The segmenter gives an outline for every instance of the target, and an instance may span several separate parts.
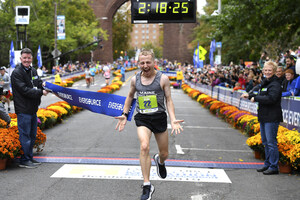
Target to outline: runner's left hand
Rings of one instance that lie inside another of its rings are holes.
[[[180,123],[184,121],[185,120],[175,120],[171,122],[172,130],[171,134],[172,136],[174,132],[174,130],[176,135],[180,133],[180,130],[183,131],[183,129],[180,124]]]

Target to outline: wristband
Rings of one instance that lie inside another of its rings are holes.
[[[128,113],[122,112],[122,115],[125,115],[126,119],[128,119]]]

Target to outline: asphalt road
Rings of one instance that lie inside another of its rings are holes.
[[[96,200],[115,200],[119,199],[128,200],[139,199],[141,194],[140,186],[143,180],[117,179],[66,178],[51,178],[64,164],[73,163],[65,157],[79,158],[81,162],[83,157],[89,160],[100,158],[107,158],[117,162],[118,166],[126,165],[128,161],[136,162],[138,167],[139,145],[134,121],[128,123],[124,131],[120,133],[114,129],[117,122],[114,118],[98,114],[86,110],[73,115],[62,123],[43,132],[47,135],[47,141],[43,152],[36,154],[37,158],[63,158],[58,162],[50,161],[44,163],[36,169],[29,169],[19,168],[14,164],[5,170],[0,172],[0,200],[83,200],[87,199]],[[212,115],[195,101],[191,100],[182,90],[172,89],[172,96],[175,106],[177,119],[184,119],[184,131],[179,135],[169,136],[169,149],[170,153],[169,160],[183,163],[214,163],[215,167],[209,169],[223,169],[232,183],[180,181],[167,181],[158,179],[152,181],[156,189],[152,199],[159,200],[249,200],[277,200],[300,199],[299,185],[300,181],[299,176],[284,174],[265,176],[253,169],[221,167],[220,163],[262,163],[262,161],[254,159],[253,153],[245,143],[247,138],[237,130],[232,128],[226,123]],[[50,104],[61,100],[53,95],[48,95],[47,97],[43,97],[41,107],[45,107]],[[91,86],[88,90],[97,91],[104,83],[104,78],[99,75],[96,79],[96,84]],[[124,86],[114,94],[126,96],[130,86],[127,81]],[[154,137],[151,137],[150,152],[151,156],[158,152]],[[86,90],[84,81],[78,81],[72,88]],[[126,78],[133,76],[134,72],[126,73]],[[178,167],[175,162],[171,167]]]

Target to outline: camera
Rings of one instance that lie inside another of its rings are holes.
[[[3,89],[4,88],[0,87],[0,95],[8,95],[8,91]]]

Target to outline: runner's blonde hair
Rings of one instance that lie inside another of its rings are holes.
[[[154,53],[152,49],[148,50],[146,49],[142,49],[140,53],[139,54],[139,58],[142,54],[142,56],[146,56],[151,55],[153,61],[155,58],[155,57]]]

